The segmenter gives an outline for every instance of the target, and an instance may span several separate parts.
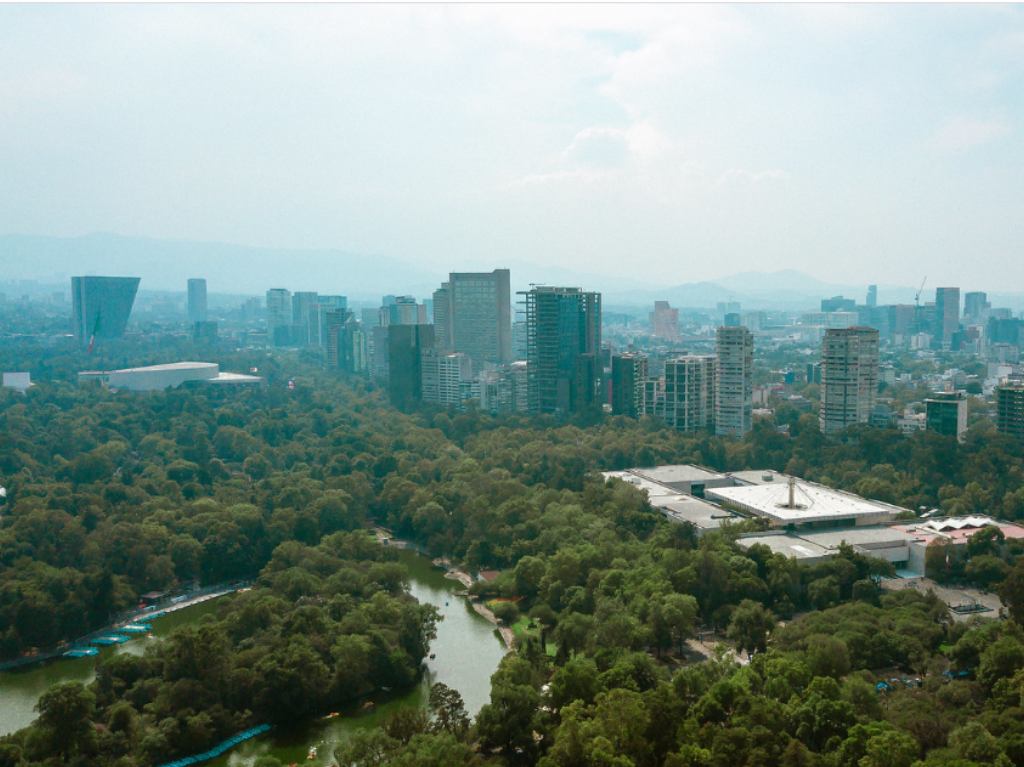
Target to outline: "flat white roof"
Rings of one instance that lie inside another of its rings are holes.
[[[740,520],[739,516],[720,507],[689,495],[667,495],[649,499],[652,506],[659,509],[667,518],[675,521],[688,522],[702,529],[718,529],[726,520]]]
[[[623,481],[647,492],[649,498],[652,499],[663,496],[678,496],[678,491],[648,479],[638,476],[627,470],[628,471],[608,471],[602,473],[605,479],[617,478]]]
[[[145,366],[111,370],[104,370],[82,371],[78,375],[105,375],[115,373],[133,373],[156,372],[199,370],[207,370],[218,367],[218,363],[185,361],[180,362],[167,363]]]
[[[706,492],[708,497],[732,504],[744,511],[755,515],[777,520],[785,524],[798,524],[821,520],[876,516],[881,520],[890,518],[906,510],[889,504],[865,499],[855,495],[802,480],[796,480],[794,490],[794,507],[789,508],[789,481],[783,481],[733,487],[709,488]]]
[[[730,476],[742,484],[752,484],[756,485],[772,483],[776,483],[785,484],[788,480],[788,475],[772,470],[767,469],[763,470],[743,470],[734,472],[730,472]]]
[[[630,469],[629,472],[635,475],[647,478],[653,481],[663,483],[698,482],[717,479],[725,479],[726,475],[702,468],[698,466],[687,464],[667,465],[655,467],[641,467]]]
[[[262,377],[245,374],[241,374],[226,372],[221,372],[215,377],[207,380],[204,382],[215,384],[250,383],[259,383],[263,381]]]
[[[745,550],[756,544],[766,545],[772,552],[799,559],[821,559],[831,556],[832,552],[818,544],[800,537],[786,534],[768,534],[764,535],[746,536],[737,539],[737,544]]]
[[[894,527],[882,526],[863,526],[838,530],[800,531],[800,537],[805,540],[813,542],[827,549],[838,549],[842,542],[855,547],[862,547],[866,549],[891,548],[906,546],[914,540],[914,536]]]
[[[190,370],[205,370],[218,367],[217,363],[186,361],[167,363],[139,367],[122,369],[110,372],[126,373],[127,372],[150,372],[167,371]]]

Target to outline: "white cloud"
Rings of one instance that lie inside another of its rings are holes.
[[[986,120],[960,116],[949,119],[940,126],[930,139],[929,144],[932,148],[941,151],[960,151],[991,142],[1008,135],[1011,131],[1010,125],[1001,120]]]
[[[560,161],[569,166],[602,167],[606,168],[622,166],[628,159],[629,153],[628,137],[626,131],[617,128],[598,126],[592,126],[579,131],[568,146],[561,152]]]
[[[766,182],[783,181],[789,179],[790,174],[781,169],[769,169],[758,171],[753,171],[741,168],[730,168],[721,174],[716,183],[720,186],[735,184],[755,185]]]

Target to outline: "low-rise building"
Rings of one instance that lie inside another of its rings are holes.
[[[79,383],[94,381],[113,389],[135,391],[155,391],[178,387],[187,383],[199,383],[217,385],[263,384],[263,377],[251,375],[221,372],[217,363],[184,361],[180,362],[114,370],[96,371],[83,371],[78,374]]]
[[[23,394],[34,385],[31,380],[31,376],[29,372],[3,372],[2,377],[2,388],[12,389]]]
[[[831,527],[875,525],[892,521],[909,510],[883,502],[866,499],[851,493],[771,471],[743,471],[730,474],[737,486],[708,488],[707,497],[741,513],[766,520],[771,527]]]
[[[857,553],[889,562],[899,571],[910,570],[910,547],[915,537],[892,526],[867,526],[832,530],[776,531],[741,536],[736,543],[746,550],[756,544],[764,544],[774,552],[795,558],[805,564],[813,564],[838,554],[843,545],[848,545]],[[923,565],[921,571],[911,571],[917,575],[923,575]]]
[[[724,522],[739,521],[741,517],[701,498],[709,486],[719,486],[730,483],[731,479],[726,475],[693,465],[671,465],[651,468],[637,468],[621,471],[610,471],[602,473],[605,479],[617,478],[644,491],[651,505],[671,521],[691,524],[696,528],[698,535],[710,530],[719,529]]]
[[[1006,539],[1024,539],[1024,527],[1013,523],[995,520],[990,517],[981,515],[935,518],[924,520],[917,520],[908,524],[894,525],[893,529],[909,535],[912,539],[909,545],[909,569],[914,572],[924,574],[927,548],[934,543],[949,544],[955,547],[964,546],[972,536],[987,527],[997,527]]]

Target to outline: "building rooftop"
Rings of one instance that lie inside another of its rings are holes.
[[[986,516],[965,516],[930,519],[926,521],[918,521],[908,524],[892,526],[917,541],[930,542],[934,539],[943,539],[955,544],[962,544],[977,532],[987,526],[997,526],[1007,539],[1024,539],[1024,527],[1014,523],[995,520]]]
[[[745,536],[738,539],[737,544],[744,549],[748,549],[757,543],[767,546],[772,552],[795,558],[799,560],[814,560],[823,559],[835,553],[818,544],[794,535],[765,533],[758,535]]]
[[[629,473],[663,484],[704,482],[710,480],[726,480],[726,475],[698,466],[687,464],[667,465],[649,468],[645,467],[630,469]]]
[[[203,370],[208,371],[213,370],[215,373],[219,366],[217,363],[186,361],[167,363],[153,365],[129,368],[110,370],[83,371],[79,374],[137,373],[148,372],[193,371]]]
[[[739,484],[748,485],[757,485],[777,482],[783,485],[788,479],[788,475],[783,474],[772,470],[750,470],[730,472],[730,476],[736,480]]]
[[[844,543],[858,549],[866,550],[906,546],[914,540],[913,536],[896,527],[886,526],[862,526],[832,530],[804,531],[798,534],[800,538],[817,544],[828,550],[837,550]]]
[[[658,509],[668,519],[678,522],[687,522],[702,530],[717,529],[726,521],[739,521],[741,517],[716,505],[688,495],[668,495],[650,499],[651,505]]]
[[[666,496],[678,496],[678,491],[637,475],[627,470],[625,471],[612,471],[602,472],[605,480],[616,478],[621,480],[638,488],[646,491],[649,499]]]
[[[752,474],[762,477],[762,483],[727,487],[710,488],[706,491],[709,498],[734,505],[742,511],[771,520],[779,525],[802,524],[826,521],[857,520],[861,523],[887,521],[908,510],[889,504],[862,498],[854,494],[832,489],[819,484],[772,473],[774,478],[765,481],[770,472],[743,472],[732,475],[737,479],[743,479],[737,474]],[[791,480],[793,485],[793,505],[789,504]]]
[[[221,371],[216,377],[204,380],[207,383],[218,384],[262,383],[263,379],[259,376],[226,372]]]

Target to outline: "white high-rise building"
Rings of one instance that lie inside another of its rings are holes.
[[[865,327],[853,327],[842,329],[829,329],[825,335],[822,347],[820,429],[827,434],[835,434],[856,423],[867,423],[876,402],[879,376],[879,333],[877,329]]]
[[[689,432],[714,429],[715,409],[715,386],[716,359],[714,355],[685,355],[665,361],[663,397],[659,399],[655,414],[661,417],[667,425],[678,430]]]
[[[465,353],[439,353],[432,349],[423,354],[421,362],[422,390],[422,401],[445,406],[459,406],[468,396],[469,385],[472,379],[471,361]]]
[[[716,338],[717,363],[716,370],[715,427],[717,435],[742,436],[752,429],[753,334],[745,327],[718,327]]]

